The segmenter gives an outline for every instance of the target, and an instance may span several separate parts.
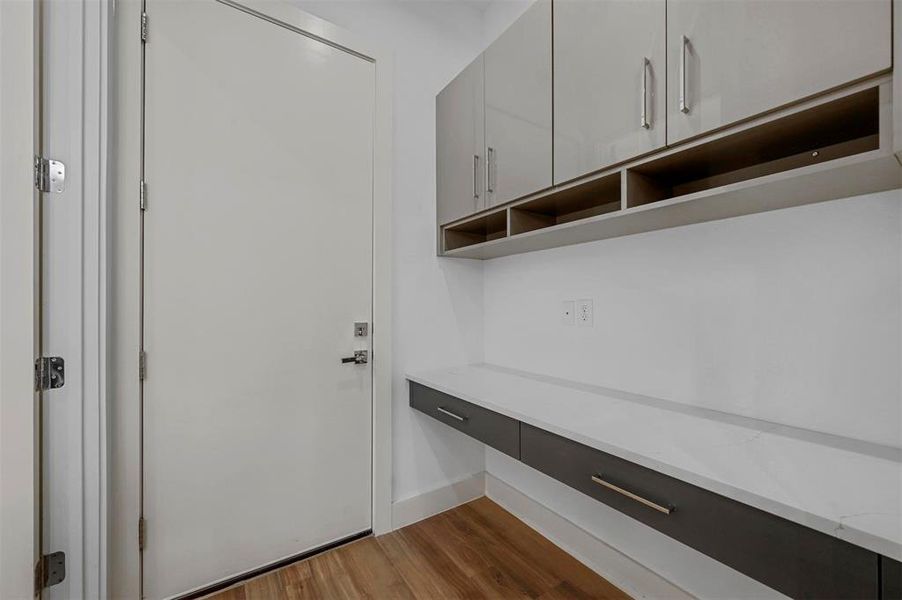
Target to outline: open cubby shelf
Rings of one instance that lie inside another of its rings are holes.
[[[507,214],[506,210],[487,214],[444,228],[444,248],[446,252],[506,237],[507,233]]]
[[[442,227],[443,255],[484,259],[761,212],[880,191],[902,188],[902,169],[893,154],[890,123],[891,93],[886,79],[860,85],[704,138],[657,152],[649,156],[537,194]]]
[[[732,134],[628,169],[626,207],[633,207],[690,194],[793,169],[814,165],[879,148],[879,89],[874,87],[801,112],[775,119],[759,126]]]
[[[619,171],[581,185],[569,188],[554,194],[527,201],[510,208],[510,236],[613,212],[621,210],[621,175]]]

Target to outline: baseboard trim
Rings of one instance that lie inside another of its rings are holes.
[[[689,600],[694,597],[560,515],[489,473],[484,475],[485,483],[485,495],[579,561],[634,598]]]
[[[392,503],[392,529],[398,529],[435,515],[476,499],[485,495],[485,473],[481,472],[448,485],[413,497]]]

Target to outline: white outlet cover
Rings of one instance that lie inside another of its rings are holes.
[[[592,327],[594,324],[594,313],[593,300],[589,299],[583,299],[576,302],[576,324],[583,327]]]
[[[561,322],[565,325],[575,325],[575,301],[571,300],[567,301],[563,301],[561,307]]]

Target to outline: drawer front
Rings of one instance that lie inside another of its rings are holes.
[[[638,465],[523,423],[521,427],[521,459],[524,463],[789,596],[796,598],[878,598],[878,555],[824,534]]]
[[[520,422],[505,416],[409,380],[409,400],[410,406],[498,450],[515,458],[520,458]]]
[[[902,563],[886,557],[881,557],[881,596],[882,600],[902,600]]]

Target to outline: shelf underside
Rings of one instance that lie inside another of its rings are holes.
[[[887,86],[872,86],[732,133],[716,136],[712,140],[660,153],[647,159],[529,199],[441,228],[444,256],[485,259],[745,215],[864,194],[902,188],[902,168],[889,147]]]

